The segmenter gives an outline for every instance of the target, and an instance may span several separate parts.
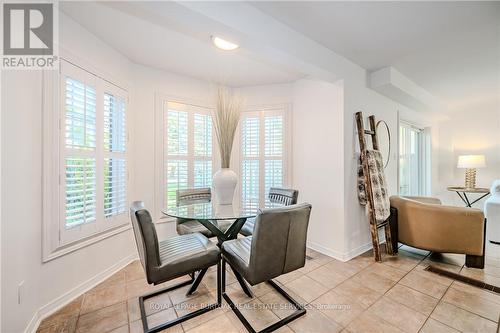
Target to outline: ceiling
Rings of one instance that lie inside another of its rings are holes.
[[[500,2],[304,2],[256,2],[251,4],[263,12],[284,23],[293,29],[371,71],[391,65],[439,99],[451,108],[465,108],[492,102],[498,103],[500,91]]]
[[[107,3],[85,2],[60,2],[60,9],[88,30],[135,63],[216,83],[221,83],[236,87],[242,86],[288,82],[296,80],[304,75],[297,71],[267,62],[243,49],[229,52],[220,50],[214,47],[211,42],[212,31],[197,29],[195,24],[189,29],[194,30],[187,33],[178,27],[175,21],[154,12],[155,5],[162,5],[162,13],[168,13],[175,9],[175,5],[170,3],[138,2],[119,2]]]

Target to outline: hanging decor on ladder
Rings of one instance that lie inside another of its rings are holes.
[[[384,170],[384,164],[380,150],[377,134],[377,124],[373,115],[368,118],[370,127],[369,131],[364,129],[363,116],[362,112],[356,112],[356,119],[360,151],[360,157],[358,169],[358,196],[360,204],[367,207],[369,221],[372,240],[374,257],[376,261],[380,262],[381,258],[378,229],[385,228],[386,249],[387,253],[391,255],[395,252],[392,245],[391,228],[389,223],[390,209],[389,195]],[[372,149],[369,150],[365,139],[365,135],[370,135],[372,142]]]

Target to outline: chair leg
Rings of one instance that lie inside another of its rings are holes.
[[[485,258],[484,253],[482,256],[470,255],[466,255],[465,267],[472,268],[484,269],[485,262]]]
[[[268,283],[279,293],[284,297],[297,309],[294,313],[269,326],[258,332],[259,333],[267,333],[272,332],[280,328],[303,315],[306,314],[305,308],[298,302],[294,299],[273,281],[269,279]],[[223,292],[223,296],[233,311],[243,324],[250,333],[257,333],[255,330],[243,315],[227,294]]]
[[[221,290],[223,294],[225,292],[226,282],[226,262],[224,258],[224,256],[221,260]]]
[[[222,302],[222,292],[221,294],[220,282],[217,286],[217,303],[211,304],[203,307],[197,310],[175,319],[156,326],[152,328],[148,328],[147,318],[144,304],[145,300],[156,296],[179,288],[193,283],[192,279],[173,286],[139,297],[139,303],[141,314],[141,319],[143,326],[144,333],[154,333],[159,332],[173,326],[198,316],[215,309],[221,306]],[[217,278],[218,282],[220,281],[221,266],[219,261],[217,264]]]

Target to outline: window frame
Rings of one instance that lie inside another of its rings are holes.
[[[47,262],[54,259],[124,231],[130,229],[130,223],[127,209],[121,214],[104,219],[104,189],[101,194],[99,190],[104,188],[104,160],[106,156],[113,157],[114,153],[104,153],[103,127],[104,121],[104,94],[108,93],[125,99],[125,128],[125,152],[121,154],[126,164],[126,205],[129,205],[132,191],[130,177],[131,168],[130,149],[130,119],[131,111],[128,89],[120,86],[128,86],[109,75],[99,71],[84,60],[76,57],[65,50],[65,55],[60,57],[61,65],[58,71],[52,71],[46,70],[42,72],[43,120],[43,202],[42,211],[43,215],[42,240],[42,262]],[[78,81],[93,82],[96,92],[96,140],[94,152],[68,154],[71,150],[65,147],[65,109],[64,105],[65,95],[65,76],[69,76]],[[89,224],[67,229],[65,227],[65,207],[63,202],[65,195],[65,158],[72,155],[76,156],[95,155],[96,185],[96,221]]]
[[[418,164],[418,175],[419,179],[418,186],[418,193],[411,193],[407,195],[425,196],[430,194],[430,152],[431,150],[429,136],[430,128],[418,125],[406,120],[399,119],[398,124],[397,152],[398,154],[398,194],[401,195],[401,157],[400,153],[401,145],[401,137],[400,132],[402,127],[405,127],[409,129],[413,129],[418,131],[417,142],[418,140],[418,153],[419,157]]]
[[[166,183],[165,174],[165,161],[167,160],[166,147],[166,135],[168,135],[166,125],[167,119],[165,109],[167,102],[183,104],[199,108],[206,109],[206,114],[211,116],[214,109],[214,105],[208,102],[186,98],[173,96],[157,92],[155,95],[155,188],[155,210],[153,216],[156,223],[166,223],[173,222],[177,219],[165,216],[161,211],[165,208],[166,198],[165,196],[166,192],[165,187]],[[188,131],[188,152],[187,156],[179,159],[188,160],[188,184],[194,183],[194,162],[198,160],[211,160],[212,164],[212,175],[220,167],[220,160],[215,133],[212,125],[212,154],[211,159],[201,156],[194,156],[194,131]],[[188,111],[188,128],[193,129],[194,117],[194,113]]]
[[[288,188],[293,187],[292,180],[292,140],[291,131],[292,127],[291,110],[291,104],[286,103],[284,104],[251,105],[246,108],[242,115],[238,128],[236,146],[237,144],[237,162],[238,160],[237,172],[239,176],[238,193],[235,194],[241,199],[243,191],[241,177],[244,158],[241,145],[243,117],[255,115],[259,115],[259,157],[250,157],[249,160],[259,160],[259,203],[262,208],[266,202],[265,187],[265,161],[278,159],[275,157],[265,157],[265,117],[268,115],[283,115],[283,154],[282,158],[283,164],[283,186]]]

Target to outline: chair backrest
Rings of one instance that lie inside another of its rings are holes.
[[[297,204],[298,196],[298,190],[281,188],[273,187],[271,187],[269,191],[268,197],[270,201],[270,202],[277,203],[281,203],[288,206],[288,205],[292,205]]]
[[[251,247],[249,266],[252,278],[252,283],[257,283],[265,281],[300,268],[305,265],[307,232],[311,210],[311,205],[306,203],[278,208],[261,210],[256,218]]]
[[[177,205],[185,205],[193,203],[204,202],[211,202],[211,188],[192,188],[188,189],[177,190],[176,196],[177,198]]]
[[[144,207],[144,203],[140,201],[136,201],[131,204],[130,213],[135,239],[141,263],[145,271],[148,283],[154,283],[151,279],[152,274],[151,273],[154,268],[160,266],[159,249],[158,241],[156,231],[150,214]]]

